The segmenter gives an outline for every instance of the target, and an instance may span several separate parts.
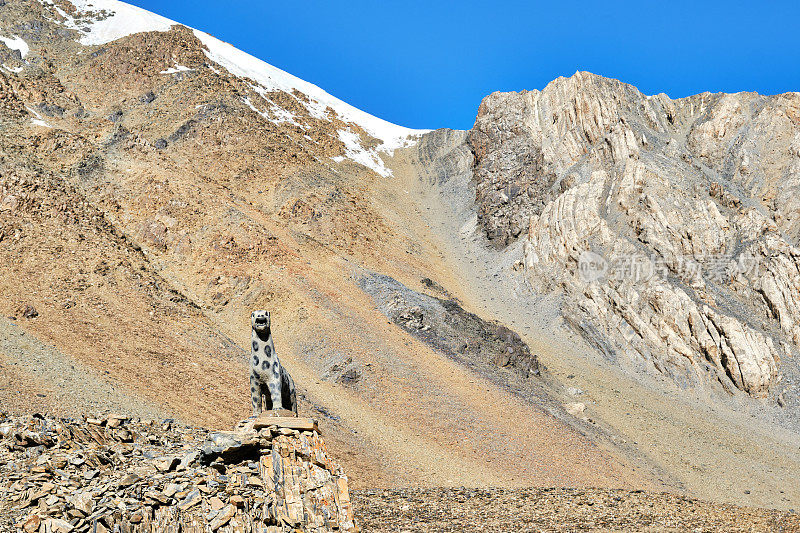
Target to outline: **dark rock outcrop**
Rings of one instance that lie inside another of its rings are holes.
[[[395,323],[436,349],[470,367],[489,364],[513,369],[524,377],[539,374],[538,360],[516,332],[499,323],[487,321],[467,311],[455,300],[438,298],[414,291],[388,276],[375,273],[368,273],[358,278],[358,283],[364,291],[371,295],[384,313]]]

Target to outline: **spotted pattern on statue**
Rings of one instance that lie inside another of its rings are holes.
[[[253,415],[257,415],[266,410],[272,410],[282,408],[298,413],[295,386],[291,376],[281,364],[275,351],[271,328],[271,319],[269,311],[258,310],[251,313],[252,339],[252,356],[250,372],[251,395]],[[263,359],[258,358],[263,351]]]

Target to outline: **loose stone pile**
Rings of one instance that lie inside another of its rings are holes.
[[[312,420],[263,417],[241,423],[233,432],[216,432],[181,426],[170,421],[161,422],[132,420],[113,414],[102,419],[66,420],[37,415],[13,418],[0,414],[0,532],[90,532],[213,531],[225,532],[334,531],[356,531],[345,475],[327,454],[326,447]]]

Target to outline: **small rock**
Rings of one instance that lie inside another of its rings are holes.
[[[55,518],[48,518],[45,523],[45,531],[49,531],[53,533],[67,533],[71,532],[75,528],[70,524],[63,520]]]
[[[110,428],[115,428],[120,426],[123,422],[127,420],[127,417],[121,415],[115,414],[111,414],[107,418],[106,426]]]
[[[576,402],[574,403],[569,403],[565,404],[565,408],[568,413],[573,416],[577,417],[581,415],[585,411],[586,407],[585,403]]]
[[[181,460],[177,468],[178,471],[184,470],[190,466],[197,461],[200,455],[198,451],[192,451],[184,456]]]
[[[192,507],[200,502],[201,500],[200,492],[195,489],[188,494],[184,500],[180,502],[177,506],[180,510],[184,511]]]
[[[166,485],[163,491],[163,494],[168,497],[172,497],[179,491],[183,488],[180,484],[171,483]]]
[[[217,497],[211,497],[208,502],[211,507],[211,509],[217,511],[223,508],[225,504]]]
[[[121,442],[133,442],[134,438],[131,432],[124,428],[117,428],[113,430],[113,437]]]
[[[210,524],[210,528],[215,531],[229,522],[231,518],[235,515],[236,508],[232,505],[228,504],[224,509],[222,509],[219,513],[212,521]]]
[[[31,497],[31,502],[34,502],[47,496],[55,487],[52,483],[44,483],[38,491],[34,493]]]
[[[176,468],[181,462],[180,458],[176,457],[165,457],[167,458],[162,458],[156,461],[155,465],[158,470],[162,472],[168,472]]]
[[[42,520],[38,515],[32,515],[23,523],[22,528],[25,533],[33,533],[39,530]]]
[[[157,491],[149,491],[144,493],[144,497],[150,501],[146,502],[158,505],[167,505],[171,499],[162,493]]]
[[[123,488],[128,487],[136,483],[141,480],[140,476],[134,473],[129,473],[123,478],[118,482],[118,487]]]
[[[86,516],[90,515],[94,507],[94,503],[91,494],[87,492],[82,492],[75,495],[68,499],[68,503]]]

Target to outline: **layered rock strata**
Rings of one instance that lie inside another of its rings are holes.
[[[760,398],[772,394],[781,401],[781,362],[790,359],[800,339],[800,263],[792,189],[800,182],[800,95],[793,93],[766,98],[755,94],[715,95],[707,93],[678,100],[642,94],[629,84],[581,72],[568,79],[559,78],[540,91],[492,94],[484,100],[468,142],[474,154],[478,220],[487,238],[500,248],[522,236],[526,277],[536,292],[564,291],[563,312],[568,321],[608,357],[636,370],[666,374],[683,387],[710,381]]]

